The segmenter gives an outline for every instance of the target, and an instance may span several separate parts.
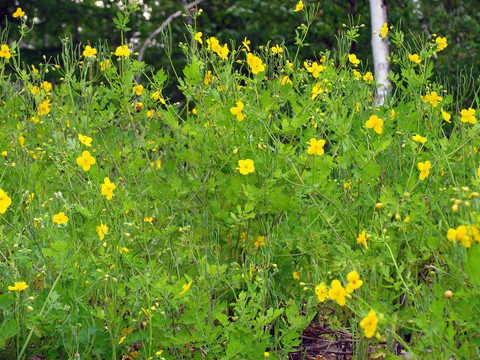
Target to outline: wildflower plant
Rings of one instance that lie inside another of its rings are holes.
[[[5,125],[0,140],[2,175],[0,179],[1,262],[0,297],[0,346],[9,358],[31,358],[49,351],[53,357],[86,358],[248,358],[285,358],[301,345],[300,334],[317,315],[329,311],[328,327],[351,332],[356,357],[368,359],[370,343],[393,356],[399,345],[418,358],[474,358],[479,355],[474,340],[480,326],[478,313],[480,240],[479,195],[480,178],[478,104],[475,88],[465,95],[431,81],[436,59],[448,48],[448,39],[440,36],[411,45],[404,43],[401,31],[386,25],[378,35],[390,38],[395,47],[390,59],[397,69],[389,75],[395,92],[377,109],[373,99],[376,83],[365,61],[351,52],[362,26],[347,26],[337,36],[338,47],[300,60],[298,50],[305,46],[309,28],[314,23],[318,7],[300,0],[291,10],[293,16],[306,17],[293,34],[296,50],[281,43],[257,44],[251,39],[224,42],[198,26],[199,9],[187,13],[189,41],[180,45],[188,64],[182,69],[151,69],[138,60],[126,36],[131,14],[138,9],[138,1],[128,1],[113,22],[122,34],[118,46],[99,43],[76,47],[65,37],[61,54],[38,64],[21,65],[21,37],[13,46],[2,40],[0,63],[12,73],[1,78],[0,113]],[[177,82],[181,96],[166,92],[167,78]],[[166,57],[172,56],[167,29],[161,35]],[[15,13],[22,24],[27,20],[19,9]],[[59,74],[55,82],[49,80],[49,72]]]

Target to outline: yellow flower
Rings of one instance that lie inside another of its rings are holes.
[[[424,95],[426,96],[421,96],[422,101],[425,103],[429,103],[434,107],[436,107],[437,106],[439,102],[443,100],[442,97],[439,96],[436,91],[432,91],[431,93]]]
[[[35,75],[38,75],[39,74],[39,70],[37,69],[36,68],[32,63],[31,67]]]
[[[248,52],[250,52],[250,48],[249,46],[251,43],[247,38],[246,36],[242,42],[243,45]]]
[[[0,214],[4,214],[9,206],[11,205],[12,201],[11,199],[4,190],[0,189]]]
[[[303,2],[301,1],[303,0],[300,0],[297,4],[295,10],[294,8],[294,12],[298,12],[302,10],[303,10],[304,6]]]
[[[108,177],[106,177],[104,178],[104,182],[101,186],[101,194],[105,196],[106,196],[107,200],[111,200],[113,196],[113,192],[116,188],[116,185],[110,181]]]
[[[48,82],[49,81],[45,81],[41,83],[40,87],[45,90],[46,93],[51,92],[53,88],[52,83]]]
[[[86,57],[95,56],[97,53],[97,49],[90,47],[90,45],[87,45],[84,50],[83,52],[83,56]]]
[[[195,35],[194,40],[198,41],[201,44],[203,44],[202,37],[203,33],[201,32],[197,32]]]
[[[283,52],[284,51],[283,48],[281,48],[277,43],[275,46],[271,48],[271,50],[274,54],[278,54]]]
[[[238,161],[238,165],[239,167],[235,170],[238,170],[242,175],[246,175],[250,173],[253,173],[255,169],[253,160],[249,159],[244,159],[246,160],[240,160]]]
[[[87,136],[87,135],[78,134],[78,138],[80,142],[84,145],[91,148],[92,138]]]
[[[367,240],[367,236],[365,231],[362,231],[362,233],[360,233],[356,240],[357,244],[362,244],[364,245],[366,249],[368,249]]]
[[[383,119],[380,118],[376,115],[372,115],[369,119],[365,124],[366,127],[369,128],[373,128],[374,130],[377,134],[381,134],[383,131],[383,127],[382,129],[383,123]]]
[[[65,224],[67,223],[69,219],[65,214],[64,212],[59,212],[53,216],[53,222],[60,225],[61,224]]]
[[[0,47],[0,57],[5,57],[7,60],[11,58],[11,54],[8,45],[2,44]]]
[[[20,7],[17,7],[16,11],[14,12],[12,16],[15,18],[22,17],[26,14],[25,13]]]
[[[215,37],[211,37],[205,41],[207,41],[207,49],[215,52],[219,52],[221,48],[219,41]]]
[[[371,72],[367,72],[363,77],[363,79],[367,84],[371,84],[373,82],[374,78],[372,73]]]
[[[472,241],[480,244],[480,232],[479,225],[461,225],[454,229],[450,228],[447,233],[447,239],[454,242],[456,241],[460,241],[464,247],[469,248],[472,246]]]
[[[110,61],[111,60],[107,59],[103,61],[100,61],[100,70],[103,71],[110,66]]]
[[[159,91],[155,91],[151,96],[151,98],[155,100],[155,101],[159,101],[158,100],[164,105],[166,105],[166,103],[162,96],[161,95]]]
[[[27,286],[26,282],[16,282],[15,281],[14,286],[8,286],[8,290],[11,291],[23,291],[28,288],[28,284]]]
[[[318,303],[319,302],[324,302],[328,297],[328,291],[326,286],[325,283],[322,282],[322,283],[316,286],[314,291],[317,296]]]
[[[475,116],[475,114],[476,110],[471,108],[467,109],[469,110],[465,109],[461,110],[461,121],[465,123],[469,122],[467,123],[475,124],[477,120]]]
[[[361,62],[360,61],[356,56],[355,54],[348,54],[348,58],[351,63],[355,65],[357,65]]]
[[[311,146],[307,149],[307,153],[310,155],[318,155],[320,156],[324,154],[324,151],[323,146],[325,145],[326,141],[322,139],[318,140],[314,139],[316,138],[311,138],[309,142],[306,143],[310,145]]]
[[[48,114],[50,111],[50,99],[46,99],[38,106],[37,110],[37,114],[40,116]]]
[[[390,113],[390,120],[394,120],[396,115],[395,111],[393,108]]]
[[[220,59],[225,60],[227,58],[229,51],[227,44],[223,44],[225,45],[216,53],[222,58]]]
[[[257,240],[254,245],[255,245],[256,248],[260,248],[259,247],[264,245],[265,243],[265,237],[263,236],[259,236],[257,239]]]
[[[96,163],[95,158],[92,157],[89,151],[83,151],[82,156],[78,157],[76,160],[77,164],[81,166],[85,170],[83,171],[87,171],[92,167],[90,166]]]
[[[284,76],[282,79],[281,83],[283,84],[281,85],[291,84],[291,85],[293,84],[289,77],[288,76]]]
[[[135,92],[137,96],[140,96],[142,92],[143,88],[144,89],[143,85],[139,84],[141,85],[138,85],[134,87],[133,86],[133,91]]]
[[[21,135],[20,135],[18,139],[19,139],[20,146],[21,146],[23,150],[25,147],[24,145],[25,141],[25,137]]]
[[[245,117],[242,113],[243,107],[244,109],[244,105],[240,100],[236,102],[236,105],[238,106],[230,108],[230,112],[234,115],[236,115],[238,121],[242,121]]]
[[[180,295],[184,294],[189,290],[192,283],[192,281],[191,281],[187,284],[185,284],[182,286],[183,290],[179,293]]]
[[[299,272],[294,272],[293,271],[292,276],[294,280],[298,280],[300,279],[300,275]]]
[[[420,59],[418,54],[414,53],[416,54],[408,54],[409,59],[413,62],[417,64],[421,63],[421,59]]]
[[[32,94],[35,95],[39,94],[40,93],[40,89],[36,86],[35,85],[31,86],[31,90],[30,88]]]
[[[373,337],[375,333],[377,328],[378,321],[375,310],[370,310],[368,316],[363,319],[360,323],[360,327],[364,328],[364,333],[367,338],[369,338]]]
[[[258,57],[250,53],[248,53],[247,56],[247,63],[250,67],[252,71],[253,74],[259,74],[257,73],[262,72],[265,70],[265,66],[262,64],[262,60]]]
[[[335,279],[331,283],[331,287],[328,293],[328,295],[331,300],[335,300],[340,306],[344,306],[346,303],[346,296],[347,294],[345,290],[340,281]]]
[[[96,231],[98,235],[100,240],[103,241],[105,236],[108,232],[108,228],[107,225],[103,224],[102,220],[100,225],[96,227]]]
[[[441,111],[443,119],[448,122],[451,123],[450,118],[451,120],[451,115],[444,111],[442,107],[441,110]]]
[[[467,226],[463,225],[459,225],[456,230],[457,240],[461,242],[463,246],[464,246],[467,248],[471,247],[471,239],[468,233],[468,229]]]
[[[383,38],[381,39],[385,39],[388,33],[388,24],[386,23],[385,22],[380,30],[379,36]]]
[[[311,73],[314,78],[318,78],[319,77],[319,73],[323,71],[324,70],[324,66],[321,65],[316,62],[313,62],[311,66],[306,66],[307,71]],[[304,65],[306,64],[305,62]]]
[[[363,284],[363,282],[364,281],[360,280],[359,275],[356,271],[351,271],[353,272],[348,273],[347,277],[348,283],[346,287],[346,291],[347,293],[351,293],[356,289],[360,288]]]
[[[413,135],[413,140],[418,142],[422,143],[422,144],[427,142],[427,138],[423,137],[418,134],[414,136]]]
[[[227,56],[229,52],[229,50],[227,44],[226,44],[222,47],[219,42],[215,37],[211,37],[205,41],[207,41],[207,49],[213,51],[224,60]]]
[[[132,104],[132,106],[134,105],[135,107],[135,109],[137,113],[141,111],[144,107],[144,106],[142,102],[138,102],[134,104]]]
[[[437,47],[437,51],[441,51],[445,49],[448,45],[447,42],[447,38],[445,37],[437,37],[435,41],[436,41]]]
[[[323,93],[325,91],[321,88],[320,84],[316,84],[313,88],[312,90],[312,94],[311,99],[313,100],[319,95]]]
[[[153,109],[149,110],[147,112],[147,118],[153,118],[155,114],[155,110]]]
[[[207,85],[211,83],[212,79],[212,73],[211,71],[207,71],[204,78],[204,84]]]
[[[447,231],[447,239],[452,242],[456,241],[457,239],[457,231],[455,229],[451,228]]]
[[[127,45],[123,45],[116,48],[115,55],[118,57],[124,56],[127,57],[130,55],[130,52]]]
[[[147,222],[152,223],[153,221],[153,217],[150,217],[148,216],[144,218],[144,222]]]
[[[420,171],[421,171],[419,177],[420,180],[423,180],[428,177],[430,168],[431,168],[431,164],[430,161],[426,161],[424,162],[419,162],[417,165]]]

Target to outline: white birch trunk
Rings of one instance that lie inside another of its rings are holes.
[[[380,35],[380,30],[385,22],[387,24],[387,14],[385,0],[370,0],[371,25],[372,27],[372,49],[374,64],[375,80],[377,84],[382,85],[376,89],[375,98],[375,106],[380,106],[384,104],[385,98],[388,94],[390,90],[390,86],[387,77],[390,71],[390,67],[387,58],[389,55],[388,35],[384,40]]]

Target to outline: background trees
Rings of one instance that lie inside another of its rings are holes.
[[[0,27],[5,30],[6,18],[11,23],[9,39],[14,39],[18,31],[14,26],[15,22],[11,15],[19,5],[23,8],[31,21],[35,21],[35,29],[24,42],[24,61],[30,63],[42,62],[42,55],[55,56],[61,48],[61,38],[69,35],[75,44],[86,44],[106,40],[111,48],[120,44],[120,34],[111,21],[122,6],[120,1],[106,0],[40,0],[20,1],[0,0]],[[480,48],[475,35],[480,32],[480,3],[472,0],[441,0],[433,2],[424,0],[405,0],[401,1],[387,1],[388,24],[403,29],[406,35],[406,43],[411,40],[411,33],[429,38],[434,34],[448,37],[448,48],[436,65],[440,78],[455,86],[464,78],[457,76],[461,70],[475,74],[480,73],[478,55]],[[254,48],[269,42],[281,44],[293,49],[296,28],[304,21],[301,14],[292,11],[298,0],[268,0],[206,0],[198,7],[205,11],[198,19],[197,29],[209,36],[216,36],[222,42],[233,40],[237,45],[246,37],[251,41]],[[302,49],[302,56],[314,58],[321,51],[328,49],[336,51],[336,34],[343,24],[360,23],[365,25],[351,51],[362,59],[369,59],[373,65],[371,42],[370,9],[369,0],[331,0],[321,3],[317,17],[307,39],[309,46]],[[171,15],[185,6],[186,0],[138,0],[141,11],[131,15],[129,39],[137,52],[147,37]],[[190,23],[188,18],[178,17],[171,22],[173,50],[176,61],[175,66],[181,67],[183,59],[178,43],[186,40],[185,22]],[[144,61],[151,66],[167,68],[171,66],[164,55],[160,38],[156,37],[145,53]],[[314,1],[303,1],[307,6]]]

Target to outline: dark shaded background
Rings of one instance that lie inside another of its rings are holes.
[[[120,2],[108,0],[40,0],[18,1],[0,0],[0,27],[5,31],[6,21],[10,23],[8,41],[18,38],[18,19],[13,19],[11,15],[19,5],[27,13],[29,22],[35,19],[35,28],[24,40],[22,51],[24,62],[36,64],[42,61],[42,55],[55,56],[61,51],[61,38],[68,34],[75,44],[96,43],[101,40],[106,40],[112,49],[120,44],[120,32],[115,28],[112,20],[119,9]],[[387,0],[389,24],[401,27],[405,33],[408,42],[411,33],[429,38],[434,33],[448,38],[448,48],[441,53],[436,61],[436,71],[438,79],[454,87],[465,80],[459,74],[462,68],[477,79],[479,71],[480,2],[469,0],[437,0],[399,1]],[[233,40],[238,44],[247,36],[254,47],[270,42],[283,43],[293,51],[294,47],[295,29],[304,21],[302,12],[292,12],[298,0],[206,0],[198,6],[205,11],[198,20],[197,27],[206,36],[216,36],[222,42]],[[369,1],[365,0],[323,0],[317,20],[312,27],[307,40],[310,46],[301,50],[301,58],[314,58],[321,51],[328,49],[335,51],[336,43],[335,37],[343,23],[348,24],[352,18],[355,23],[365,23],[357,42],[352,50],[361,59],[371,61]],[[181,9],[188,1],[174,0],[140,0],[142,10],[133,14],[129,25],[131,29],[127,37],[135,39],[134,47],[137,52],[146,38],[171,14]],[[181,41],[185,41],[186,31],[184,22],[189,18],[178,17],[171,22],[175,66],[181,68],[185,59],[177,45]],[[170,65],[158,42],[148,47],[143,61],[156,68],[163,67],[169,69]],[[314,3],[304,0],[305,4]],[[4,33],[2,41],[7,39]]]

